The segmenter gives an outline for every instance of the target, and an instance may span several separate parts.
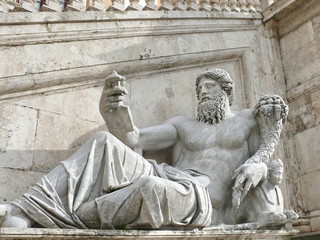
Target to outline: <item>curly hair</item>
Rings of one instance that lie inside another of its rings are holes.
[[[221,69],[213,69],[208,71],[207,71],[199,75],[196,80],[196,92],[198,100],[199,98],[199,94],[200,92],[198,87],[200,82],[202,78],[207,77],[217,81],[223,90],[226,92],[229,99],[229,105],[231,106],[233,102],[234,90],[234,83],[230,76],[225,70]]]
[[[283,168],[284,166],[284,165],[281,159],[278,159],[270,161],[267,165],[269,171],[272,171],[277,168]]]

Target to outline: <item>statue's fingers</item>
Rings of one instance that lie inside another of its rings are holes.
[[[251,183],[253,182],[249,179],[248,178],[244,186],[242,193],[241,199],[243,199],[246,195],[250,189],[253,183]]]
[[[235,181],[234,187],[240,189],[242,189],[243,185],[244,182],[246,178],[245,177],[243,174],[242,174],[238,175],[238,176]]]
[[[243,167],[244,166],[241,166],[235,170],[233,175],[232,178],[233,179],[234,179],[238,176],[241,171],[242,173]]]
[[[253,185],[253,181],[251,179],[247,179],[247,180],[244,186],[244,191],[247,192],[248,192]]]

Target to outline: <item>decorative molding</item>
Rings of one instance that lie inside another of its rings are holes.
[[[316,16],[319,15],[320,9],[320,7],[319,0],[310,0],[308,1],[304,1],[302,5],[300,2],[300,6],[296,7],[293,6],[289,13],[288,11],[285,16],[283,16],[280,20],[279,16],[277,17],[279,21],[279,37],[281,38],[293,31],[306,22],[309,21]],[[304,13],[309,13],[307,14]]]
[[[59,19],[53,19],[49,20],[53,13],[48,15],[48,20],[43,22],[41,15],[38,24],[36,19],[32,19],[34,24],[40,25],[46,31],[33,32],[29,26],[33,22],[27,21],[17,23],[8,18],[1,19],[0,13],[0,22],[6,22],[10,27],[7,33],[4,27],[0,39],[0,46],[20,46],[34,44],[41,44],[62,42],[95,40],[102,39],[136,37],[166,35],[183,34],[191,34],[242,31],[248,31],[257,30],[261,23],[261,19],[257,16],[248,14],[247,18],[239,18],[235,24],[234,18],[227,18],[223,20],[221,17],[229,14],[221,13],[213,16],[206,11],[189,12],[189,17],[194,16],[190,19],[185,17],[182,13],[177,11],[167,15],[157,14],[151,17],[152,13],[160,13],[158,12],[152,12],[139,17],[135,14],[136,10],[126,14],[127,19],[120,19],[121,13],[112,15],[114,17],[99,19],[99,15],[86,12],[80,14],[84,14],[83,19],[77,21],[70,21],[79,24],[78,30],[73,27],[68,28],[69,19],[65,19],[66,25],[63,31],[49,24],[60,23]],[[86,19],[87,29],[80,29],[82,20]],[[21,26],[28,22],[27,31],[24,32]],[[157,23],[151,26],[149,25],[150,20],[157,21]],[[13,34],[15,28],[20,30]],[[90,21],[86,15],[92,16]],[[75,11],[68,15],[72,16]],[[184,24],[179,24],[180,20]],[[121,21],[121,25],[117,23]],[[99,22],[98,26],[95,22]],[[169,20],[172,22],[169,24]]]
[[[115,70],[128,77],[128,78],[152,74],[162,72],[174,71],[187,68],[201,66],[212,65],[213,63],[229,61],[237,61],[246,62],[240,59],[247,55],[245,54],[248,48],[245,47],[241,48],[229,49],[201,52],[152,58],[141,60],[135,60],[119,62],[108,63],[90,66],[85,66],[77,68],[64,69],[57,71],[38,73],[19,76],[0,78],[0,100],[6,100],[18,97],[35,94],[42,94],[47,92],[58,91],[71,88],[96,85],[103,85],[105,78]]]
[[[168,19],[175,20],[203,19],[221,19],[225,20],[230,19],[230,20],[239,19],[262,19],[261,13],[249,13],[225,12],[224,13],[216,11],[212,12],[202,11],[193,12],[187,11],[130,11],[126,12],[108,11],[104,12],[98,11],[88,11],[84,12],[74,11],[70,12],[65,12],[58,14],[55,12],[40,12],[35,14],[21,12],[12,14],[10,13],[0,13],[0,26],[3,25],[12,24],[29,25],[33,23],[67,23],[76,22],[99,21],[117,21],[160,20],[164,20]],[[73,0],[71,3],[77,2],[79,5],[79,0]],[[153,2],[156,0],[148,0]]]
[[[87,7],[87,1],[73,1],[65,6],[64,1],[54,0],[48,0],[44,3],[39,0],[1,0],[1,5],[7,5],[0,8],[0,12],[15,12],[19,11],[36,12],[43,12],[52,11],[56,12],[67,11],[107,11],[132,11],[153,10],[158,11],[153,7],[149,8],[148,2],[143,6],[138,4],[138,1],[136,2],[128,8],[125,7],[125,2],[122,0],[112,0],[112,4],[108,6],[108,4],[102,1],[98,1],[96,5],[95,1]],[[238,4],[236,0],[221,0],[218,2],[214,1],[211,5],[209,0],[206,6],[201,6],[201,2],[197,0],[198,1],[187,1],[189,2],[193,2],[192,6],[188,6],[191,10],[195,10],[202,9],[206,11],[213,11],[217,10],[217,4],[224,11],[231,11],[231,6],[234,10],[235,6],[240,9]],[[161,5],[158,10],[174,11],[172,10],[187,11],[183,8],[174,8],[176,1],[174,0],[160,0]],[[261,0],[249,0],[248,7],[254,12],[260,11],[259,7],[255,8],[255,5],[260,7],[260,1]],[[253,4],[255,1],[259,3]],[[236,1],[236,6],[234,4]],[[7,6],[11,5],[11,7]]]
[[[265,22],[271,19],[271,18],[275,18],[278,20],[280,19],[301,4],[307,2],[304,0],[277,0],[272,3],[272,4],[268,6],[262,11],[262,15],[264,16],[263,21]]]

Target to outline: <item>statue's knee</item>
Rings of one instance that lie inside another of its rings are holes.
[[[104,131],[99,131],[97,132],[93,135],[93,139],[97,140],[98,141],[109,142],[107,141],[114,140],[115,138],[111,133]]]
[[[112,135],[108,132],[104,131],[99,131],[93,134],[93,138],[97,139],[98,138],[107,138],[110,136],[108,135]]]
[[[141,178],[140,179],[139,181],[140,189],[144,190],[148,190],[165,191],[163,190],[167,187],[166,186],[165,182],[161,178],[154,176],[145,176]]]

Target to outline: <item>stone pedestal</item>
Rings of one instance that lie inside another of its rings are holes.
[[[183,239],[198,240],[202,239],[219,240],[223,239],[228,240],[288,240],[297,233],[293,231],[273,230],[258,230],[254,231],[246,230],[230,230],[210,229],[200,230],[196,229],[187,231],[177,231],[161,230],[153,231],[121,230],[82,230],[60,229],[25,229],[3,228],[0,231],[0,240],[9,239],[21,240],[26,239],[36,239],[47,240],[52,239],[56,240],[73,239],[81,240],[88,239],[130,239],[134,240],[147,239],[158,239],[164,240],[168,239],[173,240]]]

